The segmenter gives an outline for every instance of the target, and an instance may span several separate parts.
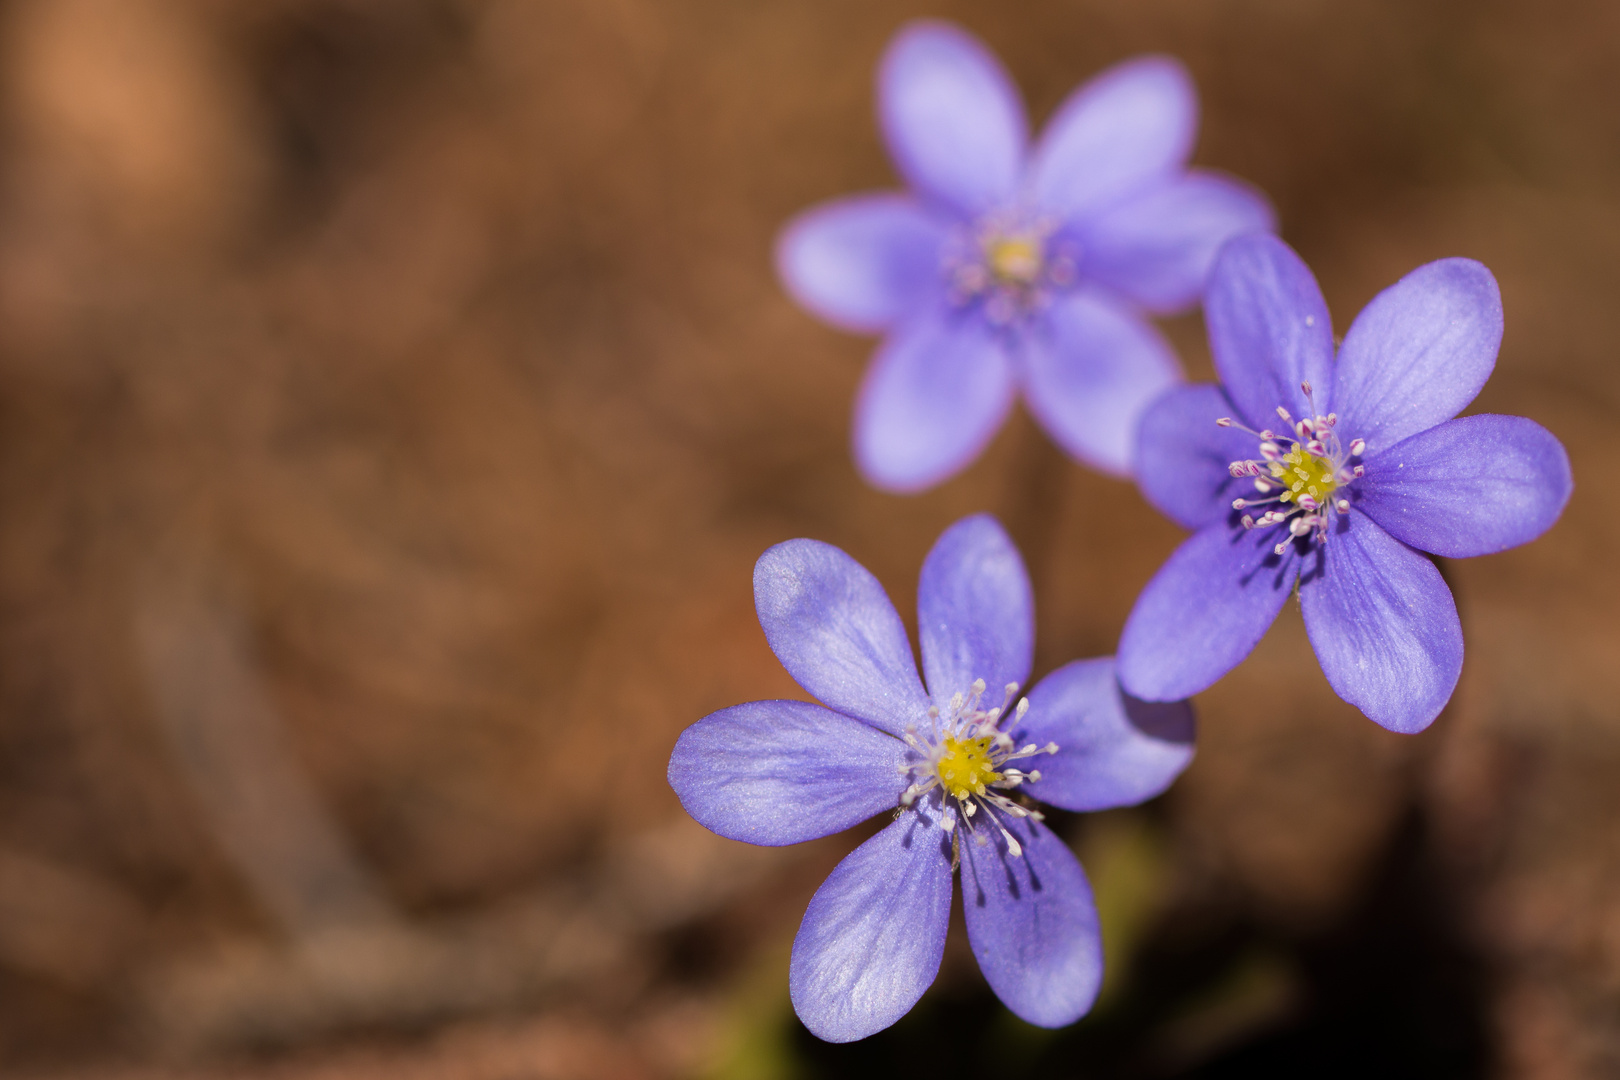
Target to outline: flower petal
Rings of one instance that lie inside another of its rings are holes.
[[[1089,215],[1180,169],[1190,153],[1196,136],[1198,109],[1196,91],[1186,70],[1170,57],[1150,56],[1130,60],[1108,69],[1073,92],[1048,123],[1035,150],[1030,167],[1030,193],[1041,210],[1072,222]]]
[[[983,319],[972,313],[936,312],[907,324],[879,350],[865,378],[856,406],[854,438],[856,461],[866,479],[878,488],[904,493],[922,490],[961,470],[979,454],[1003,422],[1014,398],[1012,368],[1002,342]]]
[[[794,942],[790,964],[790,994],[796,1013],[812,1033],[829,1042],[852,1042],[886,1028],[910,1010],[936,976],[942,958],[951,902],[950,847],[945,833],[921,813],[907,813],[844,858],[812,898]]]
[[[961,839],[964,914],[971,947],[992,990],[1015,1015],[1038,1026],[1057,1027],[1072,1023],[1089,1010],[1100,988],[1103,961],[1097,914],[1088,881],[1071,850],[1045,826],[1029,819],[1006,819],[1022,850],[1020,855],[1010,854],[1005,839],[984,820],[975,821],[975,835],[988,841],[982,844],[964,834]]]
[[[1528,418],[1485,414],[1455,419],[1423,431],[1368,459],[1366,476],[1356,483],[1361,509],[1399,540],[1414,547],[1448,557],[1469,557],[1502,551],[1537,538],[1557,520],[1572,493],[1571,467],[1563,445],[1546,429]]]
[[[940,249],[947,235],[948,224],[908,196],[875,193],[824,203],[796,216],[780,234],[776,249],[776,268],[786,288],[799,304],[831,324],[856,332],[878,332],[941,296]]]
[[[1183,542],[1140,594],[1122,632],[1117,659],[1117,672],[1124,691],[1147,701],[1167,702],[1184,699],[1207,688],[1243,660],[1260,640],[1290,593],[1299,566],[1292,545],[1280,556],[1273,554],[1273,546],[1288,535],[1283,528],[1249,531],[1213,523]]]
[[[934,21],[912,22],[895,37],[881,63],[879,77],[879,113],[886,140],[898,170],[916,191],[971,217],[1013,199],[1020,176],[1027,137],[1025,113],[1017,90],[995,57],[978,41],[955,25]]]
[[[904,626],[880,583],[864,568],[839,548],[812,539],[795,539],[773,546],[759,558],[754,575],[756,609],[771,649],[798,684],[829,707],[896,735],[926,714],[928,700],[918,677]]]
[[[1173,312],[1191,306],[1200,298],[1217,252],[1228,239],[1250,232],[1274,230],[1275,218],[1266,196],[1245,183],[1212,173],[1196,171],[1162,182],[1127,198],[1087,224],[1082,233],[1083,272],[1154,312]]]
[[[1047,675],[1028,695],[1030,707],[1023,721],[1010,733],[1017,745],[1057,743],[1057,754],[1021,762],[1022,767],[1039,769],[1042,779],[1022,785],[1033,799],[1073,811],[1093,811],[1138,804],[1163,792],[1193,758],[1195,723],[1190,702],[1150,703],[1127,697],[1118,685],[1112,656],[1072,662]]]
[[[1204,311],[1215,367],[1242,420],[1258,430],[1281,426],[1275,410],[1285,406],[1296,419],[1310,414],[1299,384],[1306,379],[1312,383],[1318,413],[1329,412],[1333,354],[1332,330],[1328,311],[1316,280],[1299,256],[1283,242],[1270,234],[1254,233],[1232,240],[1220,250],[1210,276]]]
[[[1216,420],[1237,413],[1219,384],[1204,383],[1174,387],[1155,400],[1145,411],[1138,429],[1136,480],[1143,495],[1154,507],[1185,528],[1192,530],[1230,518],[1233,499],[1256,494],[1252,480],[1232,478],[1229,463],[1254,457],[1258,453],[1256,439],[1242,431],[1217,425]]]
[[[1022,339],[1027,401],[1032,413],[1067,453],[1094,468],[1127,477],[1133,469],[1138,421],[1148,404],[1181,379],[1181,368],[1170,346],[1153,326],[1098,290],[1080,290],[1060,296]]]
[[[1415,733],[1427,727],[1449,700],[1460,674],[1463,657],[1463,635],[1452,595],[1433,562],[1392,537],[1365,515],[1351,515],[1330,537],[1313,565],[1308,562],[1300,577],[1300,597],[1307,633],[1329,683],[1337,694],[1384,728],[1401,733]]]
[[[906,744],[858,720],[804,701],[779,700],[749,702],[710,714],[684,730],[672,752],[667,775],[684,808],[698,823],[727,838],[768,846],[787,845],[836,833],[898,804],[906,782],[899,772],[906,758]]]
[[[1364,439],[1375,452],[1450,418],[1472,401],[1492,373],[1503,333],[1503,315],[1499,289],[1489,269],[1471,259],[1449,258],[1421,266],[1371,300],[1352,324],[1340,349],[1333,401],[1345,437]]]
[[[998,704],[1008,683],[1025,684],[1032,664],[1034,637],[1033,595],[1026,568],[1010,537],[992,516],[980,514],[957,521],[941,535],[924,562],[919,583],[919,633],[925,682],[936,704],[942,705],[956,693],[968,694],[973,680],[981,678],[987,683],[986,702]]]

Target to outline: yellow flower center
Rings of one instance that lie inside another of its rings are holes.
[[[1029,286],[1038,280],[1042,271],[1043,247],[1040,237],[1031,233],[996,236],[985,243],[985,258],[992,275],[1004,285]]]
[[[1278,498],[1283,502],[1297,502],[1302,495],[1309,495],[1319,505],[1324,505],[1338,486],[1335,467],[1328,459],[1310,454],[1297,445],[1280,459],[1270,463],[1271,477],[1285,489]]]
[[[962,738],[952,735],[943,740],[936,768],[941,785],[951,795],[959,800],[965,800],[972,795],[985,795],[987,785],[1002,779],[1002,774],[995,771],[990,757],[994,736]]]

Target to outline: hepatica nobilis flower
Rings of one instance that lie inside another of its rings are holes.
[[[1141,420],[1138,483],[1150,502],[1194,533],[1148,584],[1127,621],[1118,653],[1120,679],[1130,692],[1152,700],[1178,700],[1208,687],[1250,653],[1296,585],[1309,640],[1335,692],[1387,729],[1413,733],[1427,727],[1447,702],[1460,674],[1464,644],[1453,596],[1427,553],[1456,558],[1497,552],[1532,540],[1554,524],[1572,492],[1570,461],[1556,437],[1529,419],[1495,414],[1454,418],[1479,392],[1494,367],[1503,329],[1500,294],[1490,271],[1472,259],[1446,259],[1422,266],[1376,297],[1355,319],[1336,353],[1327,308],[1313,275],[1295,253],[1275,237],[1254,234],[1225,246],[1211,274],[1204,315],[1221,384],[1174,387]]]
[[[1197,97],[1185,69],[1166,57],[1139,58],[1108,70],[1069,96],[1032,149],[1019,93],[994,57],[969,35],[947,24],[921,21],[902,30],[883,57],[879,75],[879,113],[888,148],[911,193],[866,194],[829,202],[805,212],[785,229],[777,248],[778,271],[793,297],[818,316],[847,330],[888,333],[865,378],[856,407],[854,445],[857,464],[870,483],[895,491],[921,490],[964,468],[994,435],[1020,386],[1035,417],[1069,454],[1094,467],[1123,476],[1130,472],[1140,410],[1181,375],[1172,350],[1140,312],[1171,312],[1195,303],[1215,252],[1228,237],[1272,225],[1265,198],[1234,180],[1185,167],[1197,131]]]
[[[812,898],[794,943],[789,976],[793,1006],[810,1031],[828,1041],[852,1041],[882,1030],[906,1013],[933,980],[942,959],[956,868],[961,870],[966,926],[972,949],[992,989],[1015,1014],[1036,1025],[1061,1026],[1083,1016],[1096,996],[1102,969],[1097,917],[1087,879],[1066,844],[1045,826],[1031,799],[1076,811],[1134,804],[1161,792],[1192,758],[1193,717],[1188,704],[1149,705],[1120,695],[1111,657],[1074,662],[1050,674],[1024,698],[1017,697],[1033,661],[1033,600],[1022,559],[995,519],[980,515],[959,521],[942,535],[923,564],[919,591],[922,682],[900,618],[877,580],[839,548],[803,538],[767,550],[755,568],[756,608],[769,645],[794,679],[821,702],[762,700],[714,712],[683,732],[672,755],[667,776],[689,814],[719,835],[763,845],[784,845],[830,835],[885,811],[894,819],[842,861]]]

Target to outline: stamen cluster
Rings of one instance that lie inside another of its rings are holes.
[[[1364,467],[1354,461],[1365,453],[1366,443],[1359,438],[1343,444],[1336,431],[1337,413],[1319,414],[1316,410],[1310,382],[1300,383],[1313,415],[1296,421],[1284,407],[1277,406],[1277,415],[1292,428],[1292,435],[1267,429],[1257,433],[1226,416],[1215,421],[1221,427],[1233,427],[1257,436],[1262,460],[1238,460],[1227,466],[1233,478],[1252,477],[1260,499],[1237,498],[1231,503],[1234,510],[1271,506],[1258,517],[1245,513],[1240,520],[1246,530],[1284,525],[1293,540],[1315,535],[1321,543],[1327,541],[1331,512],[1348,513],[1352,503],[1338,490],[1364,475]],[[1275,545],[1274,553],[1283,555],[1290,540],[1284,540]]]
[[[1075,283],[1077,251],[1072,243],[1052,240],[1057,224],[1048,218],[1005,212],[987,215],[956,243],[948,245],[944,256],[946,277],[956,304],[983,303],[985,315],[994,324],[1005,324],[1046,304],[1053,289],[1066,287]]]
[[[973,681],[970,695],[956,694],[950,699],[948,716],[935,705],[928,709],[929,728],[925,731],[913,726],[904,731],[905,740],[919,758],[901,767],[903,774],[916,777],[900,798],[902,807],[907,807],[939,786],[943,798],[955,799],[955,813],[945,813],[941,826],[950,834],[959,818],[971,834],[978,809],[991,807],[1017,818],[1043,819],[1043,815],[1001,794],[1028,781],[1039,781],[1040,771],[1008,767],[1008,763],[1042,754],[1055,754],[1059,748],[1054,741],[1041,748],[1032,743],[1021,748],[998,726],[1019,689],[1018,683],[1007,683],[1003,704],[983,711],[978,706],[987,686],[982,678]],[[1022,854],[1021,845],[993,814],[984,815],[1002,835],[1014,857]],[[1015,725],[1029,708],[1028,698],[1021,698],[1012,714]]]

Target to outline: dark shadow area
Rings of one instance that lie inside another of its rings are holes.
[[[1321,1078],[1470,1078],[1488,1076],[1491,1059],[1486,1011],[1489,983],[1484,963],[1456,936],[1457,914],[1438,871],[1424,818],[1414,810],[1395,831],[1362,895],[1342,920],[1318,933],[1294,937],[1234,907],[1170,912],[1141,952],[1122,991],[1072,1028],[1046,1033],[1011,1018],[982,981],[959,980],[959,985],[934,990],[896,1026],[860,1043],[840,1046],[823,1043],[795,1024],[794,1047],[810,1075],[849,1077],[963,1074],[1102,1080]]]

